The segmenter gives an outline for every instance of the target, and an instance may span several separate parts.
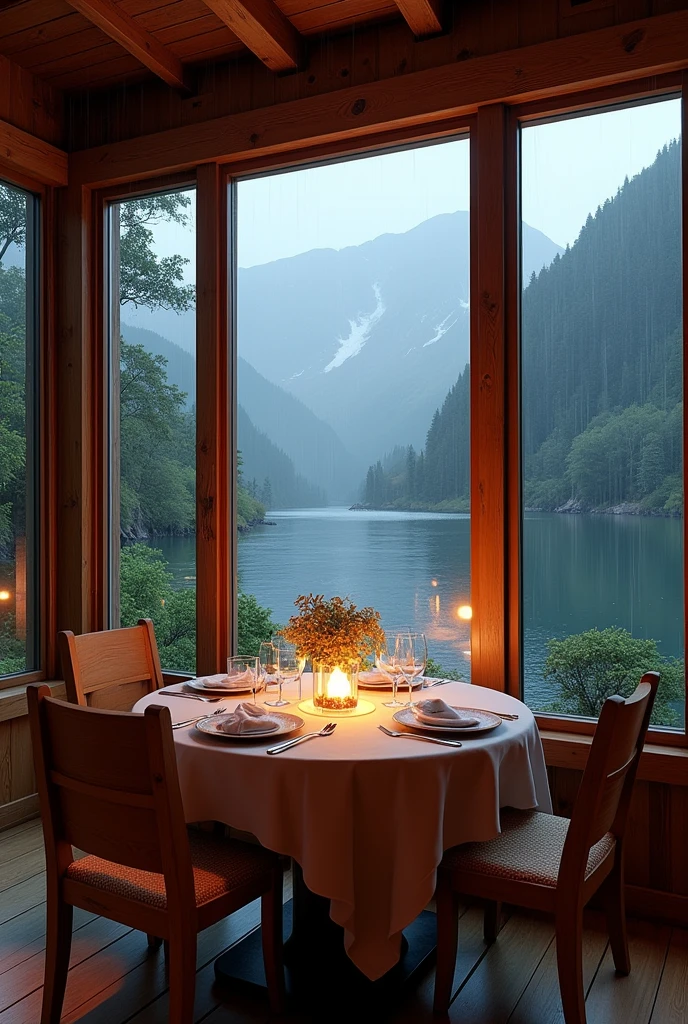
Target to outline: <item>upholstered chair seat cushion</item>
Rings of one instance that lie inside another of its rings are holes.
[[[501,815],[501,834],[492,840],[465,844],[447,851],[443,860],[443,868],[489,875],[532,884],[556,887],[560,863],[569,825],[569,819],[539,812],[504,810]],[[586,871],[586,878],[600,865],[615,845],[615,837],[608,832],[590,850]]]
[[[197,830],[189,830],[189,837],[197,907],[202,905],[244,885],[261,879],[272,869],[276,855],[256,845],[221,839]],[[163,910],[168,906],[163,874],[132,868],[89,855],[72,863],[66,871],[67,877],[124,898],[135,900]]]

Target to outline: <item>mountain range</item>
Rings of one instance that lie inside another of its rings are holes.
[[[587,218],[574,244],[528,280],[522,296],[521,341],[522,432],[524,500],[527,508],[581,512],[588,510],[680,515],[683,508],[682,450],[683,444],[682,364],[681,145],[675,139],[658,153],[653,163],[625,182]],[[430,422],[423,450],[398,450],[395,459],[370,463],[363,490],[364,501],[374,507],[468,509],[469,480],[469,373],[461,373]]]
[[[324,489],[330,502],[353,501],[366,467],[396,445],[422,447],[433,416],[469,357],[469,214],[463,211],[433,217],[403,234],[385,234],[369,242],[340,250],[321,249],[238,271],[239,402],[254,425],[292,460],[295,472]],[[122,333],[154,325],[157,333],[178,342],[173,348],[194,352],[194,315],[127,309]],[[540,232],[523,225],[525,279],[552,261],[562,249]],[[189,365],[180,372],[189,391]]]

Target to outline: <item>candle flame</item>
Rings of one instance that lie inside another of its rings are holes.
[[[327,685],[327,698],[341,698],[351,696],[351,685],[345,673],[337,666],[330,675]]]

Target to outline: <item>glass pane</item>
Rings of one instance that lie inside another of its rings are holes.
[[[132,626],[141,616],[153,619],[163,669],[195,672],[196,647],[195,488],[195,190],[150,195],[110,206],[111,269],[110,280],[111,308],[110,346],[113,383],[111,410],[114,461],[111,478],[112,549],[111,554],[112,602],[111,625]]]
[[[38,539],[36,527],[38,431],[37,426],[38,395],[36,289],[38,252],[35,241],[37,200],[25,192],[0,182],[0,676],[39,668],[37,567],[38,559]]]
[[[348,597],[357,605],[375,607],[387,631],[410,626],[426,632],[432,673],[470,678],[469,347],[469,140],[460,140],[246,180],[237,185],[238,249],[238,443],[241,461],[239,497],[239,651],[256,653],[256,643],[295,613],[294,600],[300,594]]]
[[[681,187],[680,100],[670,99],[522,129],[522,221],[524,266],[522,311],[523,561],[524,693],[531,708],[595,718],[608,694],[632,692],[644,670],[658,668],[663,675],[653,723],[678,728],[684,722],[684,606],[683,581]],[[532,274],[525,257],[529,250],[539,254]]]

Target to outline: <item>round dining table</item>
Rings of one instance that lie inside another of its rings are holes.
[[[254,835],[263,846],[294,859],[309,891],[329,900],[329,915],[343,930],[345,952],[364,976],[372,980],[381,978],[399,961],[403,932],[433,898],[437,869],[445,850],[462,843],[492,839],[500,832],[500,808],[552,810],[540,735],[532,713],[523,703],[502,692],[453,681],[439,687],[414,693],[414,699],[439,696],[451,705],[517,716],[488,732],[471,735],[459,730],[451,735],[463,744],[458,748],[384,734],[378,724],[403,732],[383,703],[391,695],[377,692],[359,693],[376,706],[374,712],[358,717],[314,717],[299,711],[298,701],[280,709],[304,718],[302,732],[319,730],[328,720],[338,723],[332,735],[314,738],[273,757],[265,750],[283,739],[214,739],[191,725],[174,731],[180,787],[186,822],[217,821]],[[165,694],[151,693],[135,704],[134,712],[154,704],[168,706],[174,724],[205,713],[203,704],[175,695],[168,687]],[[232,711],[241,698],[222,700],[221,706]],[[218,707],[208,703],[208,715]]]

